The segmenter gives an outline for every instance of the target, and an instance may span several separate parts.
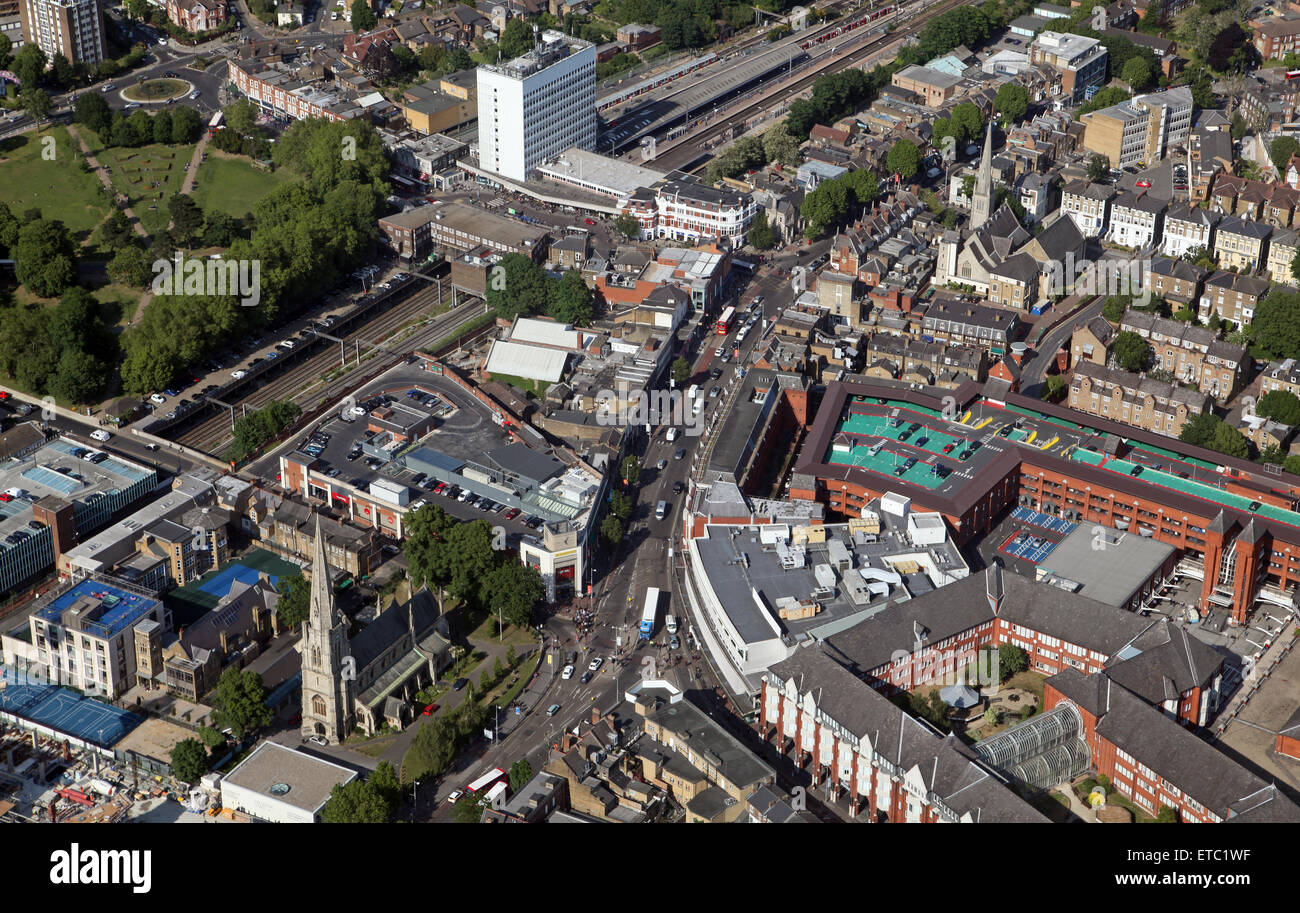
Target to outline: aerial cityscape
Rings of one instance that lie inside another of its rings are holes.
[[[1300,823],[1300,257],[1300,0],[1116,0],[1112,3],[930,0],[655,0],[0,0],[0,823]],[[123,870],[64,841],[50,859],[52,884],[151,883],[147,861]],[[1154,848],[1126,861],[1159,866]]]

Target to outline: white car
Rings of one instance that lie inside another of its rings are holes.
[[[106,442],[110,440],[111,436],[108,432],[101,429],[90,432],[90,437],[95,440],[102,442]]]
[[[161,393],[155,393],[150,396],[151,401],[157,404],[161,404],[165,403],[166,399]]]
[[[567,680],[571,679],[574,673],[574,666],[571,664],[567,664],[562,671],[562,679]]]
[[[368,413],[366,409],[360,406],[353,406],[348,410],[348,414],[359,418],[367,415]]]
[[[588,670],[592,672],[598,671],[604,661],[602,657],[597,657],[593,659],[589,665]]]
[[[722,357],[725,350],[723,346],[718,346],[715,351],[715,357]]]
[[[314,735],[308,740],[312,743],[318,745],[325,746],[329,744],[327,739],[319,735]]]
[[[247,372],[243,370],[236,370],[232,372],[232,377],[236,379],[241,379],[247,376]]]
[[[293,340],[287,339],[278,343],[279,346],[286,349],[292,349],[296,347],[296,342]]]

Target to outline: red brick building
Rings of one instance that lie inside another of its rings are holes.
[[[1183,575],[1202,580],[1201,604],[1222,606],[1242,623],[1261,593],[1274,602],[1289,604],[1289,593],[1300,585],[1300,514],[1294,512],[1300,493],[1300,479],[1290,475],[1265,473],[1258,465],[1179,442],[1173,439],[1009,393],[997,402],[985,400],[975,385],[934,393],[878,382],[833,382],[826,390],[792,478],[790,497],[821,501],[833,512],[856,518],[865,504],[891,490],[909,496],[918,509],[942,512],[959,543],[990,531],[1006,509],[1019,504],[1073,521],[1097,523],[1120,529],[1133,528],[1179,550]],[[884,414],[894,407],[916,410],[907,416],[943,426],[936,414],[960,415],[975,408],[1004,422],[1023,422],[1036,415],[1045,436],[1066,422],[1075,427],[1086,417],[1089,423],[1080,433],[1115,452],[1097,453],[1094,464],[1074,459],[1059,449],[999,444],[991,431],[971,434],[971,439],[991,438],[992,447],[966,467],[971,477],[949,491],[923,488],[894,477],[826,460],[833,439],[853,395]],[[1135,447],[1154,447],[1205,468],[1201,475],[1213,475],[1214,487],[1202,485],[1195,494],[1097,466]],[[1259,513],[1264,504],[1276,510]]]
[[[1044,712],[1068,701],[1074,705],[1082,718],[1084,738],[1090,748],[1092,769],[1109,778],[1113,787],[1154,817],[1163,805],[1177,810],[1180,821],[1188,823],[1216,823],[1228,820],[1243,822],[1300,822],[1300,808],[1276,789],[1192,733],[1155,711],[1150,705],[1105,674],[1087,675],[1072,669],[1050,678],[1045,685]]]

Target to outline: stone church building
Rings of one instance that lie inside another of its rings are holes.
[[[436,599],[424,588],[414,594],[406,604],[391,606],[350,639],[348,635],[348,621],[336,607],[331,584],[331,574],[319,525],[314,539],[309,617],[304,623],[302,641],[302,736],[321,736],[336,745],[358,728],[372,736],[384,721],[398,730],[414,719],[412,701],[415,693],[435,681],[439,672],[450,662],[449,645]]]

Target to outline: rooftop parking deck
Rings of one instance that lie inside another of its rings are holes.
[[[1098,419],[1088,424],[1063,416],[1061,407],[1045,406],[1041,412],[1024,403],[985,400],[973,385],[954,392],[958,409],[946,409],[952,420],[929,404],[940,404],[943,391],[911,393],[866,382],[848,382],[836,417],[818,418],[804,451],[813,458],[796,468],[825,478],[828,486],[858,469],[913,486],[926,507],[959,516],[993,481],[1015,471],[1014,458],[1036,459],[1045,467],[1055,460],[1064,472],[1072,463],[1087,481],[1114,484],[1114,490],[1129,496],[1165,490],[1169,508],[1212,517],[1223,509],[1300,529],[1300,512],[1290,507],[1300,496],[1300,482],[1290,476],[1224,456],[1218,464],[1204,451],[1164,437],[1159,444],[1144,439],[1153,436]],[[936,485],[929,463],[937,460],[954,470]],[[901,477],[893,474],[900,454],[918,459]],[[881,390],[883,395],[863,395],[864,389]],[[837,408],[833,394],[823,402]]]

